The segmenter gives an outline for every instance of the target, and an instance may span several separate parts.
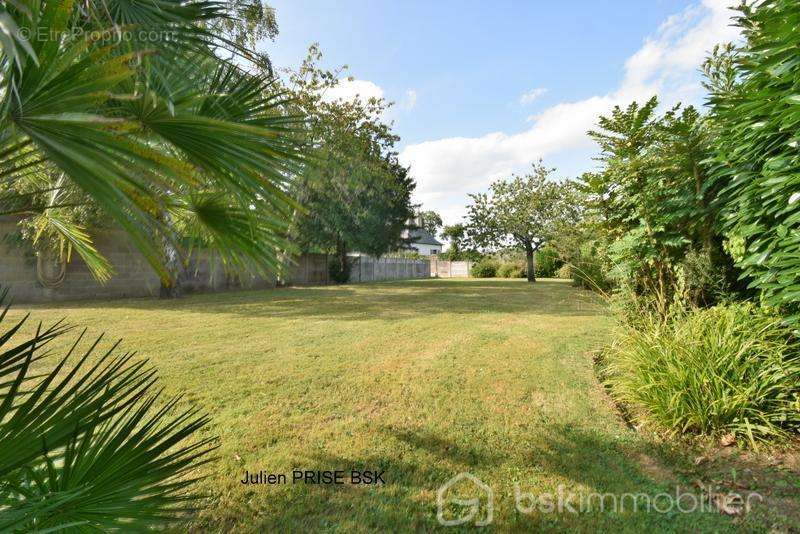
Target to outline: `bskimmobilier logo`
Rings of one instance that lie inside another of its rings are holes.
[[[514,511],[524,515],[605,513],[614,514],[640,513],[638,512],[665,514],[707,512],[716,512],[728,515],[741,515],[751,510],[753,504],[763,500],[763,495],[753,491],[742,494],[712,485],[700,485],[699,492],[675,485],[674,491],[651,494],[644,492],[606,493],[594,492],[580,493],[560,483],[553,492],[536,493],[523,491],[519,483],[514,482]],[[442,526],[456,526],[470,524],[480,528],[491,524],[493,520],[495,497],[493,490],[475,475],[467,472],[461,472],[445,482],[437,491],[437,519]]]
[[[456,526],[471,523],[477,527],[487,526],[493,521],[494,495],[492,489],[472,473],[462,472],[451,478],[440,487],[437,492],[437,518],[440,524],[447,526]],[[461,486],[472,486],[465,489],[476,496],[468,499],[458,498],[454,495],[459,491]],[[456,509],[452,514],[448,514],[448,509],[454,505]],[[486,513],[481,513],[482,508]],[[485,505],[481,502],[485,500]]]

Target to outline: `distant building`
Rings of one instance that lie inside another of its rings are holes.
[[[404,230],[403,237],[409,240],[408,248],[417,252],[421,255],[427,256],[440,254],[442,251],[443,244],[423,228],[419,228],[411,230]]]

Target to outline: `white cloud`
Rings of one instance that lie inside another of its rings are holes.
[[[529,104],[544,94],[548,91],[546,88],[536,88],[524,93],[520,97],[520,104],[525,105]]]
[[[324,100],[331,102],[338,100],[350,101],[359,98],[366,100],[373,97],[378,98],[384,97],[384,92],[382,88],[373,82],[368,80],[350,79],[341,79],[337,85],[326,90],[323,96]]]
[[[731,13],[726,6],[735,0],[703,0],[702,2],[668,18],[626,62],[624,75],[618,88],[609,94],[592,96],[580,101],[559,103],[530,118],[531,125],[527,130],[517,133],[492,132],[479,137],[454,137],[429,141],[407,146],[400,155],[401,161],[410,166],[417,181],[416,201],[422,203],[424,208],[438,210],[447,223],[457,222],[465,212],[469,192],[484,191],[491,181],[525,169],[531,162],[544,158],[575,156],[587,170],[592,164],[588,157],[594,146],[585,133],[594,126],[599,115],[607,112],[615,105],[626,105],[633,100],[643,101],[657,93],[665,106],[679,101],[697,104],[702,103],[702,92],[698,72],[702,60],[715,44],[735,40],[739,31],[729,25]]]
[[[340,80],[336,86],[326,89],[322,95],[323,101],[332,102],[339,100],[348,101],[352,101],[358,98],[365,101],[371,98],[386,98],[383,88],[371,81],[358,79],[345,78]],[[413,89],[407,89],[404,94],[399,107],[393,105],[385,110],[382,116],[384,120],[390,121],[396,118],[397,111],[411,111],[416,105],[418,97],[417,91]]]

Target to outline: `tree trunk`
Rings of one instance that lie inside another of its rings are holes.
[[[170,275],[170,279],[166,281],[162,279],[159,294],[160,298],[177,298],[181,296],[181,288],[180,277],[182,270],[180,259],[177,251],[170,244],[165,247],[166,256],[165,267]]]
[[[164,266],[169,276],[169,280],[162,279],[159,294],[160,298],[176,298],[181,296],[181,283],[180,279],[183,271],[183,267],[179,252],[171,241],[166,236],[162,238],[162,249],[164,256]],[[163,217],[166,224],[171,227],[171,220],[168,214]]]
[[[166,283],[162,280],[159,292],[159,298],[166,299],[170,299],[177,298],[181,296],[181,289],[179,283]]]
[[[339,258],[339,265],[343,273],[347,268],[347,248],[344,243],[345,242],[340,240],[337,244],[336,250],[336,254]]]
[[[535,272],[534,251],[532,246],[528,245],[526,246],[527,278],[527,282],[536,282]]]
[[[347,250],[346,243],[341,239],[337,239],[336,250],[336,254],[340,268],[340,272],[344,273],[348,273],[348,279],[349,277],[349,270],[347,254]],[[345,280],[346,282],[350,280]]]

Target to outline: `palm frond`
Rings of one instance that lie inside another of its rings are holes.
[[[267,204],[233,205],[225,196],[213,193],[205,194],[195,193],[176,202],[171,211],[182,235],[188,240],[190,253],[196,251],[208,251],[217,257],[230,272],[249,272],[264,275],[281,272],[283,266],[280,255],[295,248],[284,238],[288,232],[288,224],[282,215],[273,213]]]
[[[199,496],[189,491],[198,466],[209,461],[215,438],[189,439],[208,425],[210,419],[195,408],[179,409],[180,398],[162,401],[154,370],[144,361],[135,361],[133,353],[117,354],[117,344],[97,355],[101,337],[80,352],[78,348],[84,335],[80,334],[64,357],[43,374],[33,375],[33,362],[40,368],[52,354],[46,348],[70,329],[60,323],[47,328],[38,327],[28,339],[22,334],[27,317],[0,334],[0,493],[0,530],[55,530],[78,526],[93,529],[139,529],[173,519],[191,508]],[[0,293],[0,306],[8,295]],[[0,321],[5,317],[4,306]]]
[[[0,46],[10,61],[18,70],[27,59],[36,61],[37,59],[35,51],[26,37],[26,32],[21,31],[30,22],[32,14],[27,2],[20,0],[9,0],[0,6]]]
[[[66,176],[121,227],[165,282],[175,275],[168,269],[165,250],[177,248],[179,239],[167,216],[173,196],[199,191],[224,195],[232,209],[253,206],[269,207],[259,228],[276,228],[271,219],[289,219],[298,206],[287,192],[293,176],[298,172],[305,148],[298,134],[300,119],[288,114],[286,100],[269,78],[251,75],[214,55],[206,22],[227,16],[225,3],[204,1],[189,2],[166,0],[135,2],[109,0],[75,3],[71,1],[30,0],[30,28],[45,29],[31,44],[33,54],[20,60],[18,70],[6,68],[3,74],[7,90],[0,92],[0,179],[12,184],[12,193],[2,198],[15,209],[13,193],[22,194],[13,184],[50,168]],[[78,226],[67,227],[63,219],[36,215],[70,243],[101,281],[110,273]],[[228,225],[247,232],[226,241],[246,248],[231,251],[229,257],[268,258],[265,249],[257,254],[249,243],[255,234],[243,225]],[[127,35],[146,29],[161,37],[147,42]],[[272,259],[264,265],[233,260],[231,264],[273,268]],[[280,234],[271,233],[262,242],[276,243]],[[85,33],[90,29],[105,30],[95,34]]]
[[[108,280],[114,272],[113,266],[95,247],[91,237],[83,227],[70,220],[65,214],[63,210],[58,208],[48,208],[33,217],[32,223],[36,229],[34,244],[44,234],[56,235],[59,243],[58,254],[62,261],[69,262],[73,251],[78,254],[95,277],[102,282]]]

